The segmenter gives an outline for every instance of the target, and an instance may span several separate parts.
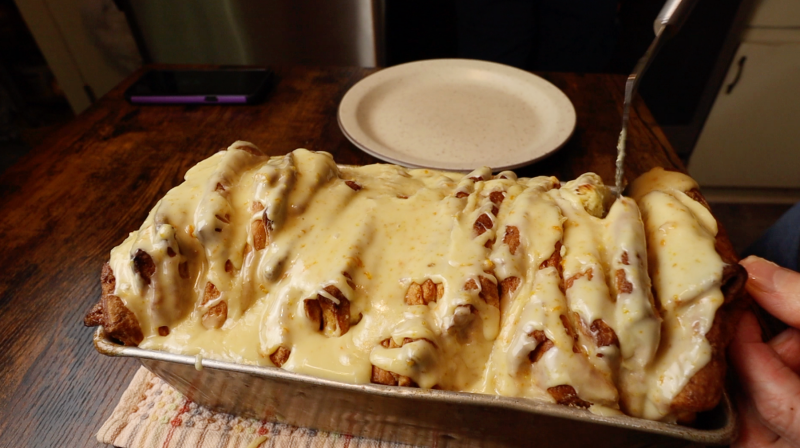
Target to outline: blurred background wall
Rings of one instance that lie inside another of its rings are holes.
[[[12,140],[22,130],[65,119],[64,104],[78,114],[145,62],[269,65],[298,64],[354,66],[389,66],[421,59],[467,56],[464,42],[474,38],[474,27],[464,27],[469,15],[494,20],[500,33],[507,27],[530,25],[544,29],[556,22],[542,20],[545,9],[562,9],[562,15],[586,15],[586,5],[607,5],[595,12],[612,18],[603,25],[604,44],[590,65],[553,64],[529,58],[519,60],[518,67],[531,70],[595,71],[628,74],[653,38],[652,23],[664,0],[452,0],[226,0],[222,1],[104,0],[0,0],[0,49],[0,139]],[[800,0],[700,0],[680,33],[668,42],[645,77],[639,92],[680,156],[688,163],[690,172],[719,200],[782,201],[788,203],[800,199],[800,177],[795,174],[800,162],[800,127],[796,123],[800,108],[800,20]],[[506,18],[491,16],[491,12],[524,11]],[[567,37],[583,31],[579,28],[565,33]]]

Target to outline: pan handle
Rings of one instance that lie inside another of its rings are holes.
[[[669,27],[674,34],[677,30],[682,26],[689,14],[696,4],[697,0],[667,0],[665,4],[654,21],[654,31],[656,35],[664,28]]]

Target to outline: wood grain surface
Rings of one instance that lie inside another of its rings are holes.
[[[114,407],[138,366],[134,360],[108,358],[94,352],[91,329],[82,326],[82,316],[100,296],[99,272],[112,247],[120,243],[129,232],[137,229],[157,200],[182,181],[184,173],[193,165],[236,140],[249,140],[268,154],[279,155],[300,147],[331,152],[341,164],[364,164],[378,161],[349,144],[338,128],[336,113],[341,97],[354,83],[373,72],[370,68],[277,68],[277,84],[265,102],[255,106],[133,106],[122,99],[125,88],[142,73],[135,74],[0,176],[0,433],[0,447],[61,447],[100,446],[94,435]],[[541,75],[565,92],[577,110],[577,128],[566,146],[549,159],[517,171],[521,175],[553,175],[565,180],[592,170],[612,184],[616,142],[620,128],[624,77],[619,75],[550,73]],[[639,101],[632,112],[627,169],[628,180],[654,166],[684,169],[645,106]]]

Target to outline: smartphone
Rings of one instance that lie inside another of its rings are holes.
[[[253,104],[262,101],[272,85],[273,71],[261,69],[179,70],[150,70],[125,91],[125,97],[130,103],[137,104]]]

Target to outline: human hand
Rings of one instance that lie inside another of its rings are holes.
[[[746,289],[758,304],[790,327],[769,341],[763,342],[759,325],[754,315],[748,311],[742,317],[729,350],[730,357],[744,389],[745,396],[740,401],[740,435],[733,447],[800,447],[800,329],[800,273],[785,269],[763,259],[752,256],[740,261],[748,272]]]

